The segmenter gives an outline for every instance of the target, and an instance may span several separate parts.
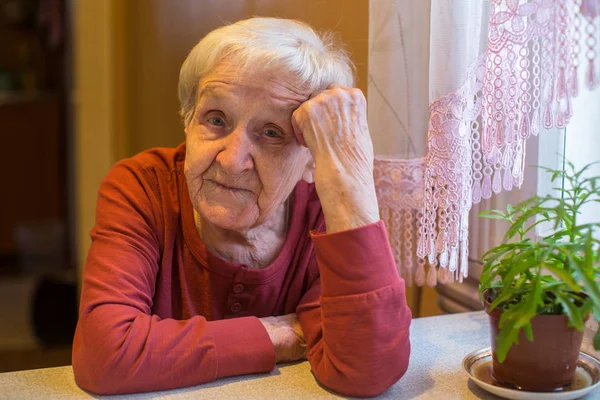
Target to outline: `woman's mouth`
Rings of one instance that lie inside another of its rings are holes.
[[[208,180],[206,181],[212,183],[215,187],[222,190],[226,190],[236,192],[246,192],[249,190],[232,186],[231,186],[227,184],[212,180]]]

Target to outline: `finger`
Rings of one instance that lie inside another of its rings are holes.
[[[291,121],[294,134],[298,142],[301,146],[308,147],[305,142],[302,130],[298,124],[297,121],[297,110],[292,114]]]
[[[330,84],[327,88],[327,90],[338,89],[349,89],[351,88],[347,87],[337,84]]]

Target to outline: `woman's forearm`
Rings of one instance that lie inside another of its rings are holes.
[[[368,226],[333,234],[313,235],[316,258],[320,272],[320,278],[307,293],[296,310],[308,348],[307,356],[314,374],[322,384],[342,394],[361,397],[378,395],[395,383],[405,372],[408,366],[410,351],[409,330],[411,314],[406,302],[404,282],[398,275],[383,223],[379,222]]]
[[[326,223],[326,227],[328,234],[357,228],[377,222],[380,218],[372,173],[359,171],[340,171],[334,166],[325,166],[319,165],[316,177],[316,187],[321,203]]]
[[[185,321],[170,319],[161,320],[158,316],[145,314],[132,307],[115,304],[108,304],[82,314],[75,336],[73,350],[73,372],[78,385],[91,392],[105,395],[163,390],[183,387],[208,382],[222,377],[269,371],[274,367],[274,353],[268,336],[257,318],[250,317],[208,322],[202,317],[198,316]]]

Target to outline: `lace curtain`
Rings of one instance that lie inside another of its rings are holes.
[[[472,205],[503,191],[510,191],[523,185],[528,140],[551,127],[565,127],[573,113],[572,98],[577,95],[582,81],[589,90],[598,87],[600,62],[597,55],[600,50],[600,0],[493,0],[489,1],[437,0],[414,2],[406,0],[370,0],[369,101],[369,121],[376,153],[375,176],[382,217],[386,220],[399,271],[406,280],[420,285],[464,279],[468,274],[469,214]]]

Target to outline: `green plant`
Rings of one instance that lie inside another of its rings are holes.
[[[483,257],[483,270],[478,293],[482,301],[486,289],[491,295],[490,311],[498,307],[503,310],[500,320],[496,346],[498,361],[503,362],[511,346],[518,342],[519,332],[523,329],[529,341],[533,341],[531,318],[541,314],[563,314],[568,316],[570,326],[583,331],[586,318],[591,312],[596,320],[600,322],[600,290],[598,282],[600,275],[600,215],[597,223],[579,224],[578,219],[582,206],[591,202],[600,202],[600,176],[585,177],[584,173],[593,165],[592,163],[577,171],[570,161],[564,171],[542,168],[550,173],[552,182],[560,181],[563,187],[557,188],[559,195],[535,196],[513,206],[508,205],[506,211],[490,210],[480,213],[481,217],[508,221],[510,225],[501,244],[489,250]],[[532,229],[543,223],[552,224],[552,233],[535,239],[531,238]],[[594,336],[594,347],[600,350],[600,329]]]

